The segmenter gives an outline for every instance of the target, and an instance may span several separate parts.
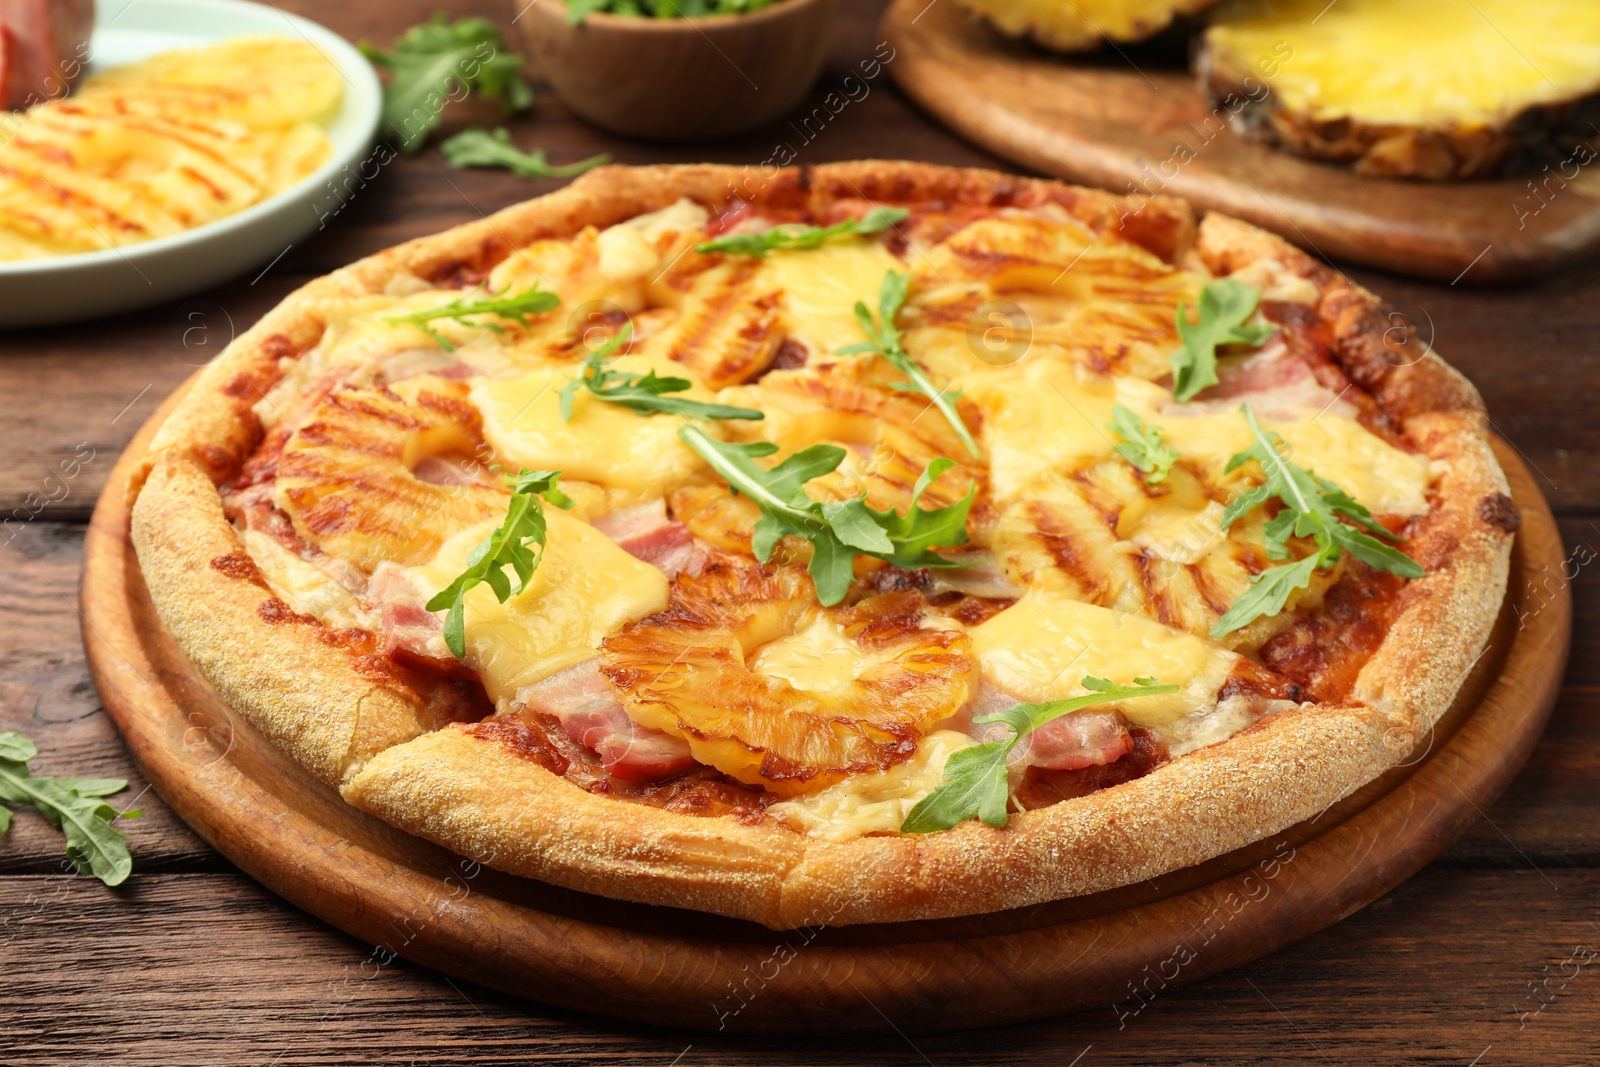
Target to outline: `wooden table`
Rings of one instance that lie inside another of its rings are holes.
[[[436,231],[555,187],[491,171],[450,171],[435,150],[388,164],[323,230],[264,271],[171,306],[69,329],[0,335],[0,517],[13,516],[0,535],[0,725],[38,740],[37,772],[128,777],[144,817],[126,825],[137,869],[120,890],[62,872],[61,836],[25,811],[0,846],[0,1063],[265,1064],[385,1062],[478,1065],[543,1061],[603,1064],[904,1063],[1200,1064],[1593,1064],[1600,1044],[1600,579],[1600,418],[1600,262],[1516,290],[1428,284],[1356,270],[1354,276],[1385,296],[1484,391],[1496,426],[1534,466],[1561,521],[1570,564],[1547,581],[1573,584],[1578,618],[1569,673],[1549,733],[1509,792],[1441,859],[1391,895],[1301,945],[1161,997],[1125,1020],[1109,1007],[1002,1031],[933,1035],[902,1032],[886,1017],[881,1036],[840,1040],[741,1040],[625,1025],[533,1006],[396,961],[379,964],[365,946],[292,909],[243,876],[190,832],[141,781],[88,681],[75,607],[84,523],[116,456],[163,396],[263,312],[308,279],[401,240]],[[545,146],[557,163],[607,150],[624,163],[710,160],[758,164],[787,141],[803,163],[873,156],[1004,167],[915,114],[882,75],[817,131],[781,123],[736,142],[683,148],[626,143],[584,128],[550,95],[511,126],[519,144]],[[338,5],[284,2],[353,38],[387,39],[440,6],[468,11],[469,3],[361,0]],[[849,5],[810,109],[876,48],[877,0]],[[494,108],[459,107],[449,126],[497,121]]]

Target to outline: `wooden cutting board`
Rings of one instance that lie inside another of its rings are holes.
[[[153,610],[129,540],[124,488],[133,457],[141,453],[171,400],[140,433],[113,473],[89,526],[81,601],[84,640],[95,685],[145,776],[173,809],[242,870],[293,904],[375,947],[361,971],[374,976],[398,956],[507,993],[594,1013],[694,1029],[810,1033],[895,1026],[920,1031],[1003,1023],[1079,1008],[1133,1015],[1164,990],[1266,954],[1320,930],[1374,900],[1424,866],[1470,825],[1510,781],[1539,738],[1557,693],[1568,647],[1572,612],[1566,586],[1546,578],[1564,556],[1549,508],[1511,448],[1496,444],[1525,521],[1516,541],[1510,597],[1491,644],[1440,727],[1404,765],[1305,824],[1204,865],[1096,896],[968,919],[784,932],[696,913],[606,900],[491,871],[353,809],[268,743],[224,703],[175,646]]]
[[[958,134],[1030,170],[1138,196],[1168,194],[1255,223],[1321,256],[1437,279],[1478,283],[1536,276],[1600,251],[1600,166],[1572,167],[1573,181],[1556,176],[1536,192],[1524,177],[1450,183],[1428,183],[1369,178],[1236,137],[1198,91],[1179,50],[1163,46],[1110,46],[1088,56],[1063,57],[1002,36],[949,2],[896,0],[885,14],[880,31],[896,52],[886,67],[915,102]]]

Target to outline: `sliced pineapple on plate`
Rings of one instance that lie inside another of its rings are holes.
[[[1162,31],[1177,18],[1194,15],[1214,5],[1218,0],[958,0],[962,7],[992,24],[996,29],[1010,36],[1027,36],[1043,47],[1062,52],[1090,51],[1100,46],[1103,40],[1126,43],[1142,41]]]
[[[1337,0],[1228,0],[1215,14],[1195,62],[1200,85],[1216,105],[1237,109],[1234,126],[1246,135],[1310,157],[1348,164],[1362,174],[1437,180],[1467,178],[1560,159],[1595,128],[1590,124],[1600,115],[1600,4],[1592,0]]]

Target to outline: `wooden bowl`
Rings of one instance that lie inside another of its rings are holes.
[[[825,58],[839,0],[783,0],[753,13],[667,20],[593,13],[577,26],[567,23],[567,7],[558,0],[544,0],[530,6],[519,20],[538,71],[577,114],[595,125],[626,136],[668,141],[706,140],[740,133],[779,117],[797,105],[815,81]]]

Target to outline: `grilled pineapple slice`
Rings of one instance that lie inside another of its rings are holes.
[[[327,58],[306,42],[270,37],[235,40],[197,50],[174,52],[91,77],[72,98],[40,104],[0,144],[0,260],[37,257],[122,246],[180,232],[237,212],[308,175],[329,156],[330,143],[320,124],[336,110],[344,92],[339,74]]]
[[[965,632],[927,609],[920,592],[896,592],[831,609],[817,607],[810,579],[798,568],[764,567],[750,560],[723,556],[699,576],[679,575],[667,610],[628,626],[602,643],[602,672],[611,680],[634,721],[686,739],[696,758],[742,781],[788,796],[821,788],[852,774],[881,770],[910,758],[928,728],[955,713],[968,699],[974,665]]]
[[[1592,0],[1338,0],[1228,0],[1206,33],[1196,62],[1200,84],[1216,103],[1244,101],[1233,123],[1244,134],[1313,158],[1349,164],[1360,174],[1435,180],[1467,178],[1560,158],[1593,132],[1590,123],[1600,111],[1600,9]]]
[[[504,515],[509,492],[487,484],[435,484],[419,479],[412,471],[425,458],[436,456],[473,457],[482,443],[480,414],[467,401],[466,384],[420,375],[383,390],[347,389],[332,393],[288,439],[278,462],[274,501],[289,516],[298,534],[326,553],[369,571],[385,559],[407,566],[428,562],[451,536],[485,520]]]
[[[1139,614],[1169,627],[1206,638],[1212,626],[1249,587],[1251,576],[1281,561],[1269,560],[1261,535],[1262,512],[1245,517],[1225,532],[1220,529],[1223,504],[1235,491],[1211,485],[1187,465],[1173,469],[1161,485],[1150,487],[1130,464],[1113,457],[1071,475],[1052,471],[1030,486],[1027,494],[1003,512],[993,534],[993,549],[1010,579],[1021,587],[1037,587],[1120,612]],[[1224,637],[1221,643],[1233,649],[1256,648],[1293,619],[1298,609],[1314,607],[1340,572],[1335,568],[1317,572],[1309,588],[1292,593],[1287,610]]]
[[[716,389],[750,380],[769,366],[782,339],[780,320],[782,294],[756,259],[744,256],[726,258],[687,251],[648,285],[651,302],[677,312],[663,328],[634,347],[634,354],[671,360],[688,366],[705,386]]]
[[[1175,324],[1178,303],[1193,305],[1205,278],[1171,266],[1139,246],[1111,235],[1098,235],[1076,221],[1016,216],[988,218],[964,227],[918,259],[912,294],[902,315],[907,352],[947,381],[1039,356],[1071,361],[1092,371],[1154,379],[1170,372],[1169,356],[1179,343]]]
[[[957,0],[966,10],[985,19],[1001,32],[1011,36],[1027,36],[1043,47],[1069,53],[1097,49],[1104,39],[1126,43],[1142,41],[1165,29],[1175,18],[1196,14],[1215,4],[1218,0]]]

